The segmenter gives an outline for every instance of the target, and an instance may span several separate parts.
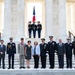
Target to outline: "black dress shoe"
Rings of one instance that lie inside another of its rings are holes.
[[[21,70],[22,68],[25,69],[25,67],[20,67]]]
[[[41,69],[45,69],[45,67],[41,67]]]
[[[45,67],[42,68],[45,69]]]
[[[36,66],[35,69],[38,69]]]
[[[21,66],[20,69],[22,68]]]
[[[59,67],[59,69],[64,69],[61,67]]]
[[[9,67],[8,69],[10,69]]]
[[[13,67],[12,69],[14,69]]]
[[[25,69],[25,67],[21,67],[24,69]]]
[[[55,69],[53,67],[49,67],[51,69]]]

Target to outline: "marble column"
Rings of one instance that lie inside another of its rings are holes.
[[[46,24],[45,22],[46,27],[45,25],[46,29],[46,31],[45,35],[47,42],[49,40],[49,36],[52,35],[53,35],[53,11],[52,13],[53,7],[53,0],[45,0],[45,12],[46,18],[45,16],[46,20],[45,18]]]
[[[3,28],[2,40],[3,38],[6,43],[9,39],[10,36],[11,38],[11,0],[4,0],[4,30]]]
[[[72,4],[68,3],[66,5],[66,24],[67,30],[67,34],[68,36],[68,32],[71,31],[71,5]]]
[[[20,40],[21,37],[24,37],[25,39],[25,0],[18,0],[18,22],[17,33],[18,31],[17,36],[17,40]]]
[[[2,15],[3,17],[2,12],[2,4],[4,3],[0,3],[0,33],[2,33]]]
[[[59,14],[59,8],[58,10],[59,6],[59,0],[53,0],[53,11],[52,9],[53,13],[53,26],[52,24],[53,28],[53,32],[54,40],[58,41],[59,35],[58,36],[59,32],[59,26],[58,22],[59,22],[58,18]]]
[[[67,37],[66,24],[66,0],[59,0],[59,19],[58,17],[59,21],[59,38],[60,38],[65,42]]]
[[[17,37],[17,34],[15,34],[19,32],[17,30],[18,24],[18,13],[17,15],[18,11],[18,0],[11,0],[11,34],[14,39],[14,42]]]
[[[42,33],[41,38],[45,37],[46,30],[45,21],[45,2],[43,2],[45,1],[41,2],[42,6],[42,30],[41,35]]]
[[[75,2],[73,5],[73,33],[75,36]]]

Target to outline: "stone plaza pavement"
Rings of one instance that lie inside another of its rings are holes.
[[[34,69],[30,68],[32,69],[19,69],[11,70],[13,69],[7,70],[9,69],[1,70],[0,71],[0,75],[75,75],[75,69]]]

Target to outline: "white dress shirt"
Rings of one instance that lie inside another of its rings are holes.
[[[37,55],[40,55],[40,46],[38,44],[36,47],[36,50],[33,48],[35,48],[35,46],[32,46],[32,55],[35,55],[34,52],[34,50],[36,51],[36,56]]]

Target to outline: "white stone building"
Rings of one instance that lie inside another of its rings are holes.
[[[59,38],[63,39],[64,43],[65,42],[67,37],[68,37],[69,34],[68,33],[69,31],[73,33],[75,36],[75,13],[74,15],[75,11],[75,0],[0,0],[0,33],[2,33],[2,39],[4,39],[6,43],[9,39],[8,38],[12,36],[14,39],[14,41],[18,42],[21,37],[24,37],[27,41],[28,39],[27,24],[28,23],[27,16],[27,7],[28,3],[40,3],[42,6],[42,10],[41,8],[42,12],[41,18],[42,18],[41,22],[43,26],[42,35],[42,37],[46,38],[47,42],[49,39],[48,37],[51,35],[53,35],[55,40],[58,41]],[[39,6],[38,8],[40,9]],[[33,40],[32,38],[31,40]],[[36,38],[35,40],[37,40]]]

